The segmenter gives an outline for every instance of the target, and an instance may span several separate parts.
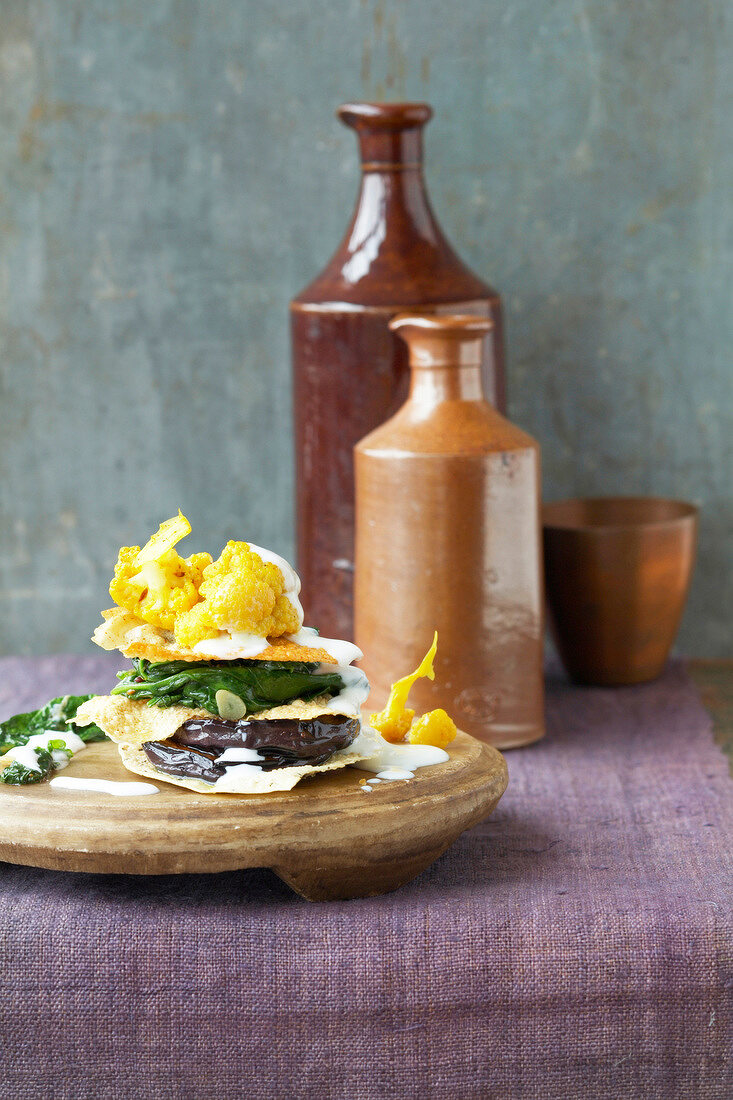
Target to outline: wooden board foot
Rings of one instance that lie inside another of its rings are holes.
[[[454,838],[439,847],[397,860],[381,863],[356,863],[336,858],[325,860],[304,859],[286,866],[274,868],[275,873],[300,896],[310,901],[346,900],[379,895],[395,890],[411,881],[431,865],[447,848]]]

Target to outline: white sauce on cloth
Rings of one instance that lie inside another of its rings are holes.
[[[105,793],[115,796],[141,796],[159,793],[159,788],[150,783],[142,782],[119,782],[101,779],[88,779],[77,777],[60,777],[51,779],[50,786],[58,789],[77,790],[84,790]]]

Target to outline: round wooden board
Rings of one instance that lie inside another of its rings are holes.
[[[412,879],[434,861],[461,833],[491,814],[507,785],[507,765],[498,751],[461,732],[449,747],[450,762],[418,770],[413,780],[382,782],[369,794],[360,789],[368,774],[351,768],[316,775],[284,793],[261,795],[203,795],[158,780],[159,794],[122,798],[93,792],[55,789],[45,783],[24,787],[0,786],[0,860],[50,869],[102,873],[153,874],[217,872],[252,867],[270,867],[301,896],[315,901],[385,894]],[[138,779],[122,766],[114,743],[93,744],[71,762],[62,775],[127,781]]]

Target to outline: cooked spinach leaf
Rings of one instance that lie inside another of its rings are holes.
[[[37,710],[16,715],[0,723],[0,757],[13,747],[26,744],[30,737],[36,734],[52,731],[63,733],[70,729],[86,743],[107,740],[106,735],[97,725],[77,726],[73,721],[81,704],[94,697],[93,695],[69,695],[53,699],[43,707]]]
[[[297,699],[309,699],[322,694],[335,695],[343,688],[343,681],[337,672],[315,672],[317,665],[312,663],[241,660],[196,663],[181,661],[152,663],[144,659],[133,659],[133,670],[118,673],[119,684],[112,690],[112,694],[123,694],[132,699],[147,700],[149,705],[163,708],[175,705],[204,709],[214,714],[219,714],[215,694],[222,689],[242,699],[248,715]]]
[[[25,785],[43,781],[49,777],[55,766],[52,753],[40,747],[34,748],[38,764],[38,769],[31,768],[16,760],[0,771],[0,783],[12,785]]]

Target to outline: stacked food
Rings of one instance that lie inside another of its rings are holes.
[[[23,785],[47,779],[92,741],[112,739],[127,770],[205,793],[255,794],[289,790],[304,776],[352,765],[378,775],[362,788],[368,792],[377,781],[409,778],[415,769],[448,760],[444,748],[456,735],[456,726],[442,709],[417,718],[406,704],[412,683],[420,676],[432,677],[438,635],[417,670],[395,683],[384,710],[371,715],[371,726],[362,727],[361,708],[370,691],[366,676],[352,664],[363,655],[351,642],[321,638],[315,629],[303,627],[299,577],[285,559],[249,542],[229,541],[217,560],[202,552],[183,559],[174,548],[192,529],[182,513],[164,523],[144,547],[122,547],[109,591],[117,605],[106,612],[92,639],[106,650],[119,650],[133,665],[117,674],[118,683],[109,696],[66,696],[0,723],[0,784]],[[64,779],[64,786],[81,781]]]
[[[251,543],[230,541],[216,561],[203,552],[183,559],[174,548],[190,531],[190,523],[180,514],[165,523],[144,547],[122,547],[109,591],[118,606],[103,613],[104,623],[95,631],[94,641],[106,650],[117,649],[132,661],[132,668],[117,674],[119,682],[109,696],[95,696],[78,707],[76,725],[96,724],[116,743],[127,770],[207,793],[259,793],[289,790],[305,775],[346,766],[369,754],[351,749],[361,729],[360,709],[370,690],[365,675],[351,665],[362,653],[351,643],[320,638],[315,630],[304,628],[298,576],[284,559]]]

